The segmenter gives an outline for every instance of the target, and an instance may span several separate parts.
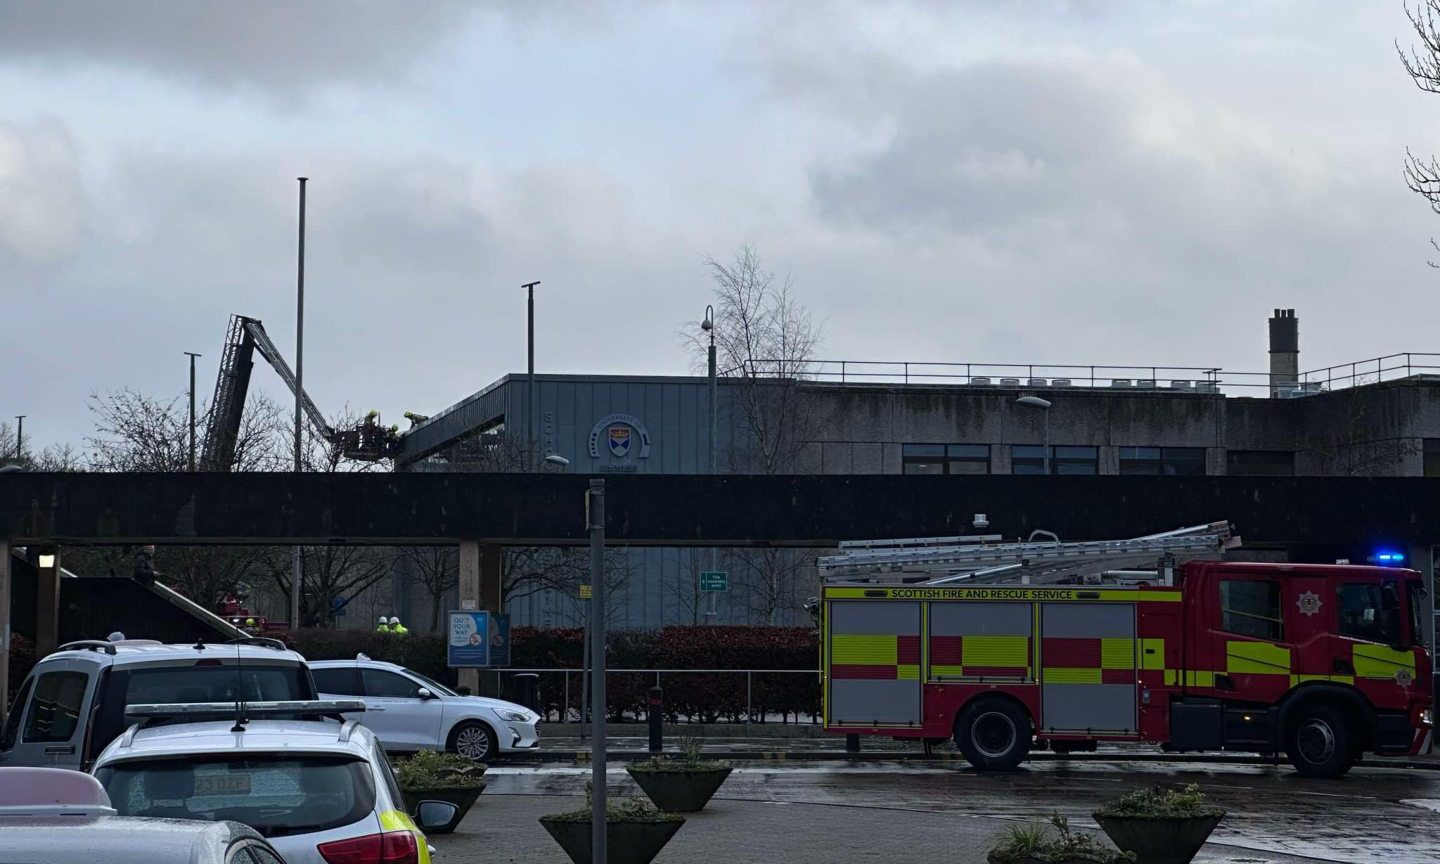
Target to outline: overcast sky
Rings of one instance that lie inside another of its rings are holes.
[[[0,416],[28,413],[27,438],[78,442],[90,429],[86,394],[127,387],[163,396],[184,393],[187,350],[202,352],[200,390],[208,399],[228,314],[259,316],[287,352],[294,350],[295,176],[310,176],[305,382],[321,408],[433,413],[525,363],[523,282],[538,279],[537,365],[541,372],[685,374],[691,363],[675,332],[703,312],[709,288],[702,262],[748,240],[825,324],[825,357],[946,361],[1206,365],[1263,370],[1270,309],[1298,308],[1303,369],[1393,352],[1439,350],[1440,273],[1425,266],[1440,221],[1402,183],[1404,149],[1440,151],[1440,98],[1416,91],[1398,63],[1393,41],[1410,42],[1400,2],[947,2],[567,3],[14,0],[0,5],[0,295],[7,323],[0,344]],[[256,385],[280,396],[279,379],[261,369]]]

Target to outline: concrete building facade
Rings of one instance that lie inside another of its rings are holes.
[[[1278,310],[1271,324],[1271,371],[1254,382],[1228,378],[1214,369],[1179,377],[1034,376],[924,375],[919,382],[837,379],[818,368],[814,378],[787,380],[726,377],[718,380],[714,454],[716,473],[1131,475],[1440,476],[1440,378],[1418,363],[1377,362],[1373,374],[1357,364],[1348,375],[1298,373],[1298,326],[1293,310]],[[527,377],[511,374],[406,433],[397,471],[564,470],[579,473],[707,473],[711,471],[711,418],[705,377],[537,376],[535,427],[530,433]],[[799,605],[814,589],[808,554],[750,550],[743,553],[648,549],[626,552],[628,571],[612,613],[618,626],[656,626],[667,623],[782,623],[804,620]],[[510,601],[515,622],[557,626],[578,621],[579,599],[541,588]],[[733,582],[707,618],[709,598],[693,589],[699,570],[727,569]],[[564,457],[564,467],[542,460],[544,455]]]

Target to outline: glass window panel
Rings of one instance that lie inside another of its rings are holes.
[[[1203,476],[1205,472],[1205,448],[1162,448],[1161,463],[1162,473],[1168,476]]]
[[[965,459],[984,460],[989,461],[989,445],[957,444],[947,445],[947,456],[952,459]]]
[[[89,678],[85,673],[76,671],[62,671],[43,674],[38,679],[34,689],[34,697],[28,713],[24,736],[25,742],[67,742],[74,735]]]
[[[1280,587],[1278,582],[1255,580],[1222,580],[1220,584],[1222,619],[1221,628],[1229,632],[1279,642],[1283,635],[1283,623],[1280,602]]]

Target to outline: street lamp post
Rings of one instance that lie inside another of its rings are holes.
[[[707,356],[708,377],[709,449],[709,472],[713,477],[717,472],[717,372],[714,313],[712,305],[707,305],[704,319],[701,325],[702,329],[709,337]],[[710,606],[707,616],[713,620],[716,614],[717,592],[711,591]],[[715,572],[717,565],[717,551],[713,545],[710,550],[710,570]]]
[[[530,454],[526,461],[528,470],[538,470],[539,465],[536,435],[537,418],[538,414],[535,397],[534,334],[534,287],[541,284],[539,280],[521,285],[527,289],[527,342],[528,364],[526,428],[526,446]]]
[[[18,465],[21,462],[23,454],[23,420],[29,415],[16,415],[17,423],[15,460]]]
[[[1047,475],[1051,474],[1051,464],[1049,438],[1048,419],[1049,414],[1048,410],[1052,405],[1051,401],[1032,395],[1018,397],[1016,404],[1037,408],[1045,412],[1042,419],[1043,439],[1043,473]]]
[[[299,219],[298,226],[296,368],[294,448],[294,472],[299,473],[302,469],[302,436],[303,344],[305,253],[306,177],[299,177]],[[303,578],[303,559],[301,547],[295,546],[292,551],[292,580],[290,604],[290,626],[293,631],[300,626],[301,585]]]
[[[196,469],[196,405],[195,382],[195,360],[202,355],[194,352],[184,352],[189,358],[189,405],[188,428],[188,470],[193,473]]]

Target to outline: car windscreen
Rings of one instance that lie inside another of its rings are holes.
[[[248,825],[268,837],[321,831],[353,823],[374,810],[375,789],[369,764],[348,756],[289,756],[279,754],[238,759],[225,755],[120,762],[102,767],[94,771],[119,815],[216,821],[229,820]]]
[[[419,681],[433,692],[439,695],[458,696],[459,694],[442,684],[426,676],[411,669],[405,668],[403,671],[414,678]]]

